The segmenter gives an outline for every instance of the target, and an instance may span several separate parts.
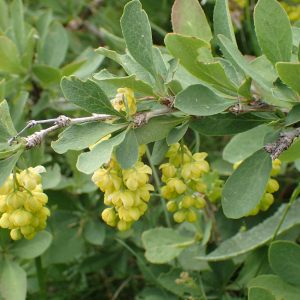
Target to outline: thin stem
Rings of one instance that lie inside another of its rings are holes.
[[[159,190],[160,188],[161,182],[159,178],[155,167],[153,163],[152,164],[151,155],[148,147],[146,144],[146,154],[151,168],[153,173],[153,177],[156,185],[158,189]],[[166,207],[166,203],[164,198],[159,191],[159,192],[159,196],[162,204],[163,206],[164,213],[166,222],[168,227],[171,227],[171,224],[167,208]]]
[[[43,268],[42,267],[41,256],[39,256],[35,258],[36,271],[37,273],[38,281],[40,292],[40,299],[45,300],[47,300],[46,281],[46,277],[45,279]]]
[[[198,153],[200,150],[200,137],[198,132],[196,131],[194,131],[195,135],[196,144],[195,149],[195,153]]]

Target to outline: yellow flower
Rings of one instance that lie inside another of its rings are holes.
[[[14,221],[13,222],[15,226],[23,226],[28,225],[30,224],[33,217],[31,213],[27,211],[23,210],[18,210],[14,217]]]
[[[108,197],[108,200],[112,199],[111,200],[114,205],[123,206],[127,209],[127,208],[131,208],[134,202],[133,193],[130,191],[126,190],[124,191],[117,191],[112,194]]]
[[[9,178],[4,184],[1,188],[0,191],[0,195],[6,195],[10,193],[12,191],[13,187],[13,178],[12,173],[9,177]]]
[[[198,178],[204,173],[209,171],[209,165],[207,161],[205,161],[205,157],[206,158],[208,154],[204,152],[200,153],[195,153],[193,156],[194,161],[183,165],[181,174],[184,179],[191,178]]]
[[[26,201],[26,196],[23,192],[19,191],[15,191],[11,193],[7,196],[7,204],[8,206],[12,206],[13,208],[17,209],[24,205],[25,199]]]
[[[280,172],[281,168],[281,161],[278,159],[274,159],[276,160],[272,161],[272,167],[271,176],[276,175]]]
[[[120,177],[118,175],[117,171],[112,169],[107,170],[103,168],[102,168],[95,171],[91,179],[102,191],[104,191],[114,186],[116,190],[119,190],[122,182]]]
[[[183,207],[187,209],[193,206],[194,206],[195,199],[190,195],[185,195],[181,202],[182,206]]]
[[[185,192],[187,188],[184,182],[179,179],[175,178],[173,178],[169,180],[167,184],[168,188],[173,192],[175,189],[178,194],[181,194]]]
[[[173,216],[174,220],[178,223],[182,223],[186,218],[186,212],[182,211],[180,211],[176,212]]]
[[[16,241],[16,240],[20,240],[22,236],[21,237],[21,233],[19,229],[12,229],[10,233],[11,238]]]
[[[196,212],[192,210],[188,210],[186,213],[186,221],[190,223],[196,222],[197,220],[197,216]]]
[[[200,209],[204,207],[206,204],[206,202],[204,198],[202,197],[196,197],[194,201],[194,206],[196,209]]]
[[[116,214],[115,212],[112,208],[108,208],[104,210],[101,215],[103,220],[107,223],[111,223],[114,222],[117,217],[116,218]]]
[[[198,179],[193,179],[189,180],[187,184],[191,189],[200,193],[202,193],[207,190],[207,186],[206,185],[201,179],[197,178]]]
[[[3,228],[8,228],[12,226],[13,224],[10,220],[10,214],[8,213],[4,213],[1,217],[0,222],[0,226]]]
[[[125,105],[123,101],[123,97],[126,97],[127,99],[129,110],[129,114],[131,115],[135,114],[137,109],[136,104],[136,100],[134,97],[134,92],[129,88],[119,88],[117,91],[118,93],[115,98],[111,100],[111,103],[116,110],[118,111],[123,110],[121,111],[126,111],[126,109]]]
[[[144,201],[148,202],[150,198],[150,194],[149,191],[154,191],[154,186],[150,184],[145,184],[145,185],[138,187],[136,191],[138,196],[144,200]]]
[[[173,200],[171,201],[169,201],[166,206],[168,211],[170,212],[174,212],[178,210],[178,206],[176,202]]]
[[[274,179],[270,178],[267,185],[266,190],[266,192],[271,193],[273,193],[279,190],[279,183]]]
[[[175,175],[177,170],[176,169],[171,163],[167,163],[160,165],[159,169],[163,169],[162,170],[163,175],[167,178],[171,178]]]
[[[140,146],[139,147],[139,155],[140,157],[144,155],[146,151],[146,145],[142,145]]]
[[[171,189],[166,185],[161,188],[161,192],[163,197],[168,200],[176,198],[179,196],[177,192],[176,193],[176,189],[175,191]]]
[[[46,172],[46,169],[42,166],[38,166],[34,168],[31,167],[26,170],[23,171],[19,174],[17,176],[18,181],[20,185],[24,187],[28,190],[33,190],[35,189],[37,185],[41,183],[41,177],[40,173]]]

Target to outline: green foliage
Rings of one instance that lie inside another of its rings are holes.
[[[297,22],[291,24],[284,3],[273,0],[241,1],[216,0],[212,1],[181,0],[169,1],[90,1],[0,0],[0,227],[0,284],[2,297],[7,300],[84,299],[205,299],[293,300],[299,298],[299,205],[297,184],[300,154],[298,134],[283,142],[282,137],[299,126],[299,77],[300,33]],[[48,195],[48,206],[51,212],[45,229],[29,240],[9,235],[7,228],[16,231],[15,218],[7,203],[23,214],[27,204],[19,206],[10,198],[16,189],[29,196],[34,192],[25,186],[37,178]],[[45,164],[47,172],[41,177],[29,178],[28,168]],[[270,154],[262,149],[268,143],[274,143],[272,155],[280,158],[271,163]],[[70,118],[67,123],[60,123],[59,114]],[[27,169],[26,181],[22,180],[21,172]],[[261,204],[260,212],[254,216],[253,210]],[[243,161],[233,172],[232,164]],[[30,119],[45,120],[40,122],[27,123]],[[170,12],[173,32],[169,23]],[[279,234],[281,241],[274,241]],[[170,212],[176,212],[172,220]]]

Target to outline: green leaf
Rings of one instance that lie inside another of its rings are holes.
[[[170,145],[178,142],[186,132],[189,126],[189,122],[187,122],[182,125],[174,128],[170,131],[167,137],[167,144]]]
[[[299,94],[300,94],[300,83],[298,79],[300,75],[300,63],[285,63],[281,62],[283,63],[277,63],[276,65],[276,69],[279,76],[283,83],[287,85]]]
[[[250,90],[251,88],[252,80],[251,78],[247,78],[239,87],[238,90],[238,94],[243,97],[247,99],[247,100],[251,100],[253,97]]]
[[[21,92],[18,98],[14,101],[11,111],[11,117],[14,122],[15,125],[18,125],[24,111],[24,108],[26,104],[29,94],[29,93],[25,91],[21,91]]]
[[[262,148],[264,144],[264,136],[269,132],[273,131],[273,127],[269,127],[262,125],[245,132],[244,132],[232,138],[230,142],[226,146],[223,152],[223,159],[229,161],[227,162],[235,163],[239,161],[243,160],[248,157],[253,153],[258,150]]]
[[[10,248],[8,252],[21,258],[26,259],[32,259],[39,256],[47,250],[50,245],[52,241],[52,236],[49,232],[45,231],[39,231],[36,236],[31,240],[22,239],[13,243],[12,247]]]
[[[145,256],[148,261],[152,263],[166,263],[177,257],[185,248],[185,245],[193,243],[194,239],[193,238],[185,237],[181,235],[174,230],[170,228],[155,228],[143,232],[142,237],[142,242],[146,251]]]
[[[0,64],[0,68],[2,71],[17,74],[20,72],[20,61],[16,47],[12,41],[6,37],[4,36],[0,36],[0,58],[1,56]]]
[[[124,12],[121,18],[121,25],[123,34],[128,50],[135,61],[141,65],[145,69],[155,78],[157,77],[156,69],[154,63],[152,45],[152,37],[150,25],[147,15],[143,9],[142,11],[142,4],[137,0],[133,0],[127,4],[124,8]]]
[[[263,150],[259,150],[253,154],[241,163],[237,169],[233,173],[226,182],[222,192],[222,207],[226,217],[237,219],[246,215],[254,209],[262,197],[265,191],[270,175],[272,169],[272,165],[270,155]]]
[[[105,238],[106,231],[106,227],[104,223],[97,219],[90,219],[84,226],[84,236],[85,238],[90,244],[95,245],[103,245]]]
[[[162,139],[164,139],[168,134],[172,128],[188,119],[187,117],[181,117],[169,116],[165,115],[167,116],[159,116],[151,118],[146,125],[144,125],[134,130],[135,135],[137,139],[139,145],[142,145]]]
[[[54,67],[59,67],[64,60],[67,53],[68,47],[68,36],[66,31],[64,27],[59,22],[55,21],[50,27],[46,33],[43,45],[43,60],[45,64]]]
[[[2,187],[10,175],[12,171],[12,170],[16,163],[20,155],[21,155],[23,151],[20,151],[15,154],[4,160],[1,160],[0,163],[0,171],[1,169],[0,177],[0,188]]]
[[[254,18],[255,30],[258,41],[262,51],[266,57],[274,66],[276,62],[282,61],[284,62],[288,62],[291,60],[292,48],[292,31],[289,18],[283,7],[275,0],[260,0],[255,7],[254,12]]]
[[[42,178],[41,184],[43,188],[43,190],[51,189],[55,187],[60,183],[62,178],[61,177],[60,167],[59,164],[55,163],[53,167],[54,168],[47,168],[47,172],[41,174]]]
[[[141,80],[136,79],[136,74],[131,75],[127,77],[112,77],[106,78],[102,76],[100,76],[100,74],[102,75],[103,73],[103,69],[101,72],[93,76],[96,80],[99,80],[120,86],[129,88],[135,91],[143,93],[148,95],[151,96],[157,97],[157,96],[153,91],[153,87],[151,86],[147,83]]]
[[[47,87],[51,85],[59,83],[61,78],[62,78],[62,74],[60,70],[57,68],[51,66],[43,65],[34,65],[32,69],[33,72],[36,77],[43,87]]]
[[[289,149],[285,151],[281,154],[280,159],[281,161],[285,161],[290,162],[296,160],[300,158],[300,139],[295,140],[297,141],[292,142],[294,143],[289,147]]]
[[[6,100],[5,100],[0,103],[0,120],[3,125],[2,128],[4,127],[9,135],[11,137],[16,135],[17,133],[17,132],[14,126],[13,122],[11,118],[8,104]],[[4,134],[4,136],[8,136],[6,135]]]
[[[21,300],[26,299],[26,293],[27,287],[26,272],[15,262],[11,260],[6,258],[4,261],[4,268],[1,277],[1,284],[0,282],[2,296],[7,300]]]
[[[289,126],[300,121],[300,104],[296,104],[298,105],[294,105],[287,115],[285,119],[285,127],[288,126]]]
[[[85,79],[90,76],[95,72],[103,61],[105,57],[102,55],[100,55],[96,52],[95,52],[93,48],[89,46],[75,59],[74,63],[77,62],[84,60],[82,59],[87,59],[87,60],[73,75],[82,79]]]
[[[255,287],[253,287],[249,289],[248,298],[250,300],[276,300],[275,296],[267,289],[263,288]]]
[[[197,37],[202,39],[208,42],[212,39],[212,35],[210,27],[208,23],[204,12],[201,6],[197,0],[188,1],[182,0],[176,0],[172,8],[172,19],[173,31],[180,34],[190,36]]]
[[[251,67],[258,73],[264,77],[267,81],[271,82],[275,82],[278,77],[276,70],[273,67],[270,61],[263,55],[256,58],[250,62]]]
[[[289,241],[277,241],[270,244],[269,250],[269,261],[273,271],[283,279],[288,282],[295,285],[300,285],[300,246],[293,242]]]
[[[69,76],[73,74],[79,69],[86,63],[88,59],[86,58],[84,58],[84,59],[76,61],[73,61],[72,63],[65,65],[62,69],[61,67],[62,76]]]
[[[236,45],[236,41],[229,10],[228,4],[228,0],[217,0],[215,5],[213,18],[214,26],[214,32],[215,36],[221,34],[229,39],[232,43]]]
[[[201,50],[204,47],[210,47],[210,44],[205,41],[200,39],[181,35],[173,33],[171,33],[166,36],[165,41],[166,46],[172,56],[180,59],[180,64],[190,73],[194,76],[210,84],[222,87],[231,91],[237,92],[237,86],[228,78],[222,65],[220,62],[214,62],[206,57],[203,56]]]
[[[126,135],[124,139],[116,148],[115,155],[116,155],[116,159],[121,168],[124,170],[132,168],[137,162],[139,158],[139,147],[137,143],[137,140],[135,136],[134,131],[133,129],[129,129],[126,133]]]
[[[114,109],[107,96],[97,83],[89,79],[85,81],[83,81],[78,78],[74,76],[68,77],[63,77],[61,81],[61,87],[64,94],[67,99],[72,103],[81,107],[85,110],[91,113],[115,115],[119,117],[124,117],[124,114],[119,112]]]
[[[25,52],[21,57],[21,64],[24,68],[29,69],[32,63],[35,50],[36,38],[36,32],[35,28],[32,28],[28,34],[26,38],[25,45]]]
[[[222,51],[223,47],[226,51],[231,57],[231,58],[243,71],[260,85],[266,92],[271,93],[272,88],[274,87],[271,82],[267,81],[264,77],[254,70],[241,53],[238,49],[236,45],[233,43],[226,37],[222,35],[218,35],[221,45],[221,51]]]
[[[237,233],[236,235],[224,241],[213,251],[206,256],[204,255],[195,258],[197,259],[207,261],[213,261],[224,260],[238,256],[249,252],[265,244],[273,238],[275,230],[276,229],[284,214],[287,204],[283,204],[274,215],[268,218],[264,221],[256,226],[246,231]],[[295,225],[300,223],[299,216],[300,203],[298,199],[292,204],[291,208],[288,212],[279,230],[279,234],[284,232],[294,227]]]
[[[89,152],[82,153],[78,158],[77,165],[78,170],[86,174],[90,174],[99,168],[104,164],[108,162],[115,147],[119,145],[124,139],[126,135],[126,131],[124,131],[113,138],[109,139],[110,140],[105,140],[98,144]]]
[[[61,154],[66,152],[69,150],[81,150],[86,148],[94,144],[109,134],[124,128],[127,124],[121,124],[115,125],[102,122],[87,122],[89,123],[78,124],[74,124],[65,130],[59,135],[59,139],[51,144],[52,147],[56,152]]]
[[[157,165],[161,163],[164,158],[170,147],[167,143],[166,140],[167,139],[162,139],[155,142],[154,145],[152,153],[151,160],[154,165]]]
[[[274,294],[276,299],[289,300],[298,300],[299,298],[300,291],[300,287],[289,284],[278,276],[274,275],[262,275],[255,278],[249,282],[248,287],[249,288],[255,287],[259,287],[264,288],[270,291]]]
[[[0,27],[4,32],[8,26],[9,22],[8,17],[8,5],[7,5],[5,0],[0,0]]]
[[[200,133],[204,135],[213,135],[218,136],[235,134],[243,132],[258,126],[262,124],[270,122],[270,119],[261,118],[256,115],[250,113],[238,115],[231,113],[221,113],[223,114],[218,114],[204,118],[199,119],[195,119],[190,122],[190,127]]]
[[[17,47],[20,57],[25,51],[25,37],[24,18],[23,5],[21,0],[14,0],[12,3],[11,8],[11,12],[13,28],[14,35],[15,39],[15,43]]]
[[[53,19],[52,10],[50,9],[45,9],[39,16],[39,17],[36,24],[36,28],[38,31],[40,38],[43,38]]]
[[[235,102],[231,100],[222,98],[220,97],[211,90],[205,86],[201,85],[192,85],[178,94],[175,99],[175,107],[184,112],[192,115],[201,116],[207,116],[216,114],[221,112],[225,110],[231,106],[235,104]]]

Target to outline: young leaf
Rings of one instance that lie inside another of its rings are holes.
[[[134,132],[138,142],[138,145],[142,145],[162,139],[166,137],[172,128],[181,123],[182,123],[188,119],[187,117],[164,116],[158,116],[150,119],[147,124],[140,127],[134,130]]]
[[[8,300],[26,300],[27,284],[26,277],[26,273],[23,268],[18,265],[17,263],[10,259],[6,258],[5,257],[3,271],[1,275],[1,282],[0,284],[1,288],[1,292],[4,298]]]
[[[34,65],[32,69],[33,73],[36,77],[43,87],[47,87],[51,85],[59,83],[61,78],[62,78],[62,74],[60,70],[58,68],[46,65]]]
[[[25,52],[21,57],[21,65],[27,69],[29,69],[32,63],[34,54],[36,39],[36,32],[35,28],[32,28],[28,34],[26,38],[25,45]]]
[[[148,95],[157,97],[157,96],[153,91],[153,87],[147,83],[141,80],[136,79],[136,74],[131,75],[126,77],[110,77],[106,78],[100,75],[103,75],[103,70],[99,73],[94,75],[93,77],[97,80],[101,80],[101,81],[110,83],[122,87],[126,87],[138,92],[140,92]]]
[[[15,38],[15,43],[17,47],[20,57],[25,51],[25,32],[24,20],[23,5],[21,0],[15,0],[12,2],[11,11],[12,19],[14,36]]]
[[[121,168],[124,170],[132,168],[137,162],[139,157],[139,147],[137,143],[137,140],[135,136],[134,131],[133,129],[129,129],[126,133],[126,137],[124,139],[116,148],[115,155],[116,155],[116,159]]]
[[[66,31],[64,27],[60,23],[56,21],[49,28],[44,41],[43,46],[43,57],[44,63],[53,67],[59,67],[64,60],[68,49],[68,36]]]
[[[1,160],[0,163],[0,171],[1,169],[0,177],[0,188],[2,187],[10,175],[12,171],[12,170],[16,163],[20,155],[21,155],[23,151],[20,151],[15,154],[4,160]]]
[[[189,126],[189,122],[186,122],[180,126],[173,128],[169,133],[167,137],[167,144],[170,145],[178,142],[186,132]]]
[[[263,222],[252,228],[244,232],[239,232],[234,236],[224,241],[220,244],[218,248],[206,255],[196,257],[196,259],[207,261],[213,261],[224,260],[238,256],[249,252],[265,244],[273,238],[275,229],[278,225],[282,218],[284,214],[287,204],[282,204],[276,213],[267,219]],[[283,233],[289,230],[295,226],[295,225],[300,223],[299,218],[299,214],[300,204],[299,199],[292,204],[291,208],[288,212],[280,228],[279,233]]]
[[[66,152],[69,150],[81,150],[86,148],[94,144],[109,134],[124,128],[127,124],[122,124],[114,125],[106,123],[100,122],[87,122],[89,123],[78,124],[74,124],[65,130],[59,135],[59,139],[51,144],[52,147],[56,152],[61,154]]]
[[[24,91],[21,91],[18,98],[15,100],[11,109],[11,117],[14,122],[15,125],[18,125],[24,111],[24,107],[26,104],[27,98],[28,100],[29,93]]]
[[[283,83],[287,85],[299,94],[300,94],[300,84],[299,80],[295,80],[300,77],[300,63],[285,63],[281,62],[276,64],[276,69],[279,76]]]
[[[74,61],[66,65],[62,68],[61,67],[62,76],[69,76],[73,74],[79,69],[87,62],[88,58],[86,58],[76,61]]]
[[[157,74],[153,60],[152,41],[152,37],[150,25],[147,15],[143,9],[142,11],[142,4],[137,0],[133,0],[127,4],[124,8],[124,12],[121,21],[121,25],[124,38],[128,49],[131,55],[135,60],[138,63],[145,69],[155,78],[157,78]]]
[[[255,30],[259,44],[263,53],[264,53],[267,59],[274,65],[278,62],[288,62],[291,60],[292,48],[292,30],[288,16],[283,7],[275,0],[259,0],[254,10],[254,18]]]
[[[237,169],[232,174],[227,181],[222,192],[222,207],[226,217],[237,219],[246,215],[254,209],[262,197],[265,191],[270,175],[272,169],[272,165],[270,155],[263,150],[259,150],[253,154],[241,163]]]
[[[184,249],[184,245],[192,244],[194,240],[193,238],[182,236],[171,228],[156,228],[145,231],[142,236],[142,242],[146,251],[145,256],[148,261],[157,264],[166,263],[178,256]]]
[[[175,99],[175,107],[184,112],[192,115],[201,116],[206,116],[213,115],[219,113],[223,111],[234,104],[236,103],[231,100],[222,98],[220,97],[208,88],[202,85],[192,85],[178,94]]]
[[[292,285],[288,283],[284,280],[278,276],[274,275],[262,275],[255,278],[248,283],[247,287],[250,288],[255,287],[259,287],[264,288],[270,291],[274,294],[276,299],[289,300],[299,300],[300,288],[299,286]]]
[[[0,68],[2,71],[17,74],[20,72],[20,62],[18,54],[16,47],[12,41],[5,36],[0,36],[0,58],[1,56],[0,64]]]
[[[68,77],[63,77],[61,81],[61,87],[64,94],[67,99],[72,103],[81,107],[87,111],[91,113],[103,114],[107,114],[114,115],[120,117],[124,117],[124,113],[119,112],[114,109],[107,96],[97,83],[89,79],[83,81],[78,78],[74,76]]]
[[[195,119],[190,122],[190,127],[200,133],[204,135],[220,136],[225,135],[230,135],[240,133],[251,129],[265,123],[269,123],[270,119],[261,118],[256,115],[250,113],[238,115],[231,113],[221,113],[201,119]]]
[[[223,47],[231,57],[234,62],[249,76],[257,82],[266,92],[271,93],[272,88],[274,87],[271,82],[267,81],[265,78],[255,71],[240,52],[235,44],[231,42],[228,38],[222,35],[218,35],[221,45],[221,52]]]
[[[45,9],[40,15],[36,23],[36,28],[39,34],[39,37],[42,39],[44,36],[51,23],[53,19],[52,10],[50,9]]]
[[[228,89],[235,92],[237,91],[237,87],[227,76],[223,67],[220,62],[213,62],[206,57],[202,56],[203,52],[198,52],[204,47],[210,47],[210,45],[205,41],[198,38],[194,38],[172,33],[166,36],[165,41],[166,46],[172,56],[180,59],[180,64],[189,72],[196,77],[208,83]]]
[[[294,105],[287,115],[285,119],[285,126],[289,126],[295,123],[300,121],[300,104],[296,104],[298,105]]]
[[[162,139],[155,142],[154,145],[152,153],[151,160],[154,165],[157,165],[161,163],[164,158],[170,147],[167,143],[166,140],[167,139]]]
[[[215,5],[213,18],[214,24],[214,32],[215,36],[219,35],[220,34],[228,38],[233,44],[237,45],[233,28],[230,14],[228,4],[228,0],[216,0],[216,4]]]
[[[17,133],[17,132],[14,126],[13,122],[11,118],[8,104],[6,100],[5,100],[0,103],[0,120],[3,125],[3,126],[0,127],[5,127],[7,132],[10,136],[11,137],[16,135]]]
[[[121,144],[124,139],[126,135],[126,131],[124,131],[113,138],[108,139],[110,140],[105,140],[98,144],[89,152],[82,153],[78,158],[77,165],[78,170],[86,174],[91,174],[103,165],[109,161],[113,151],[116,147]]]
[[[276,300],[275,296],[267,289],[258,287],[253,287],[249,289],[248,298],[250,300],[263,300],[261,299],[268,300]]]
[[[251,88],[252,79],[249,77],[239,86],[238,90],[238,94],[243,97],[247,99],[247,100],[251,100],[253,97],[250,90]]]
[[[24,259],[32,259],[41,255],[47,250],[50,245],[52,241],[52,236],[49,232],[45,231],[40,231],[42,232],[38,232],[34,239],[30,240],[22,239],[18,241],[14,242],[11,248],[10,247],[7,253],[12,254]]]
[[[293,242],[289,241],[277,241],[270,244],[269,249],[269,261],[272,268],[274,272],[286,281],[292,284],[296,285],[300,285],[300,246]]]
[[[197,0],[185,1],[187,0],[176,0],[172,8],[172,16],[171,14],[173,29],[174,33],[179,33],[183,35],[191,36],[200,38],[208,42],[212,39],[212,35],[210,27],[208,23],[204,12],[201,6]]]

